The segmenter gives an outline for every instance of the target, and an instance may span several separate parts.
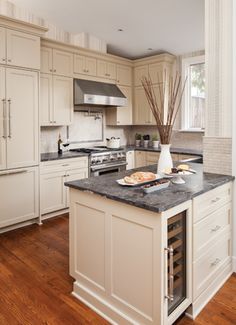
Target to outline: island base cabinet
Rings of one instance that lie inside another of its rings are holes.
[[[39,217],[39,194],[38,167],[33,167],[31,168],[17,169],[13,170],[1,171],[0,174],[0,190],[1,194],[0,207],[0,227],[4,232],[4,227],[34,219]]]
[[[187,252],[188,239],[185,235],[185,226],[187,230],[191,222],[191,215],[189,202],[163,213],[157,213],[107,199],[97,195],[70,188],[70,274],[75,280],[73,288],[73,295],[95,310],[112,324],[138,324],[161,325],[172,324],[187,308],[191,303],[190,287],[184,281],[191,283],[190,251],[191,253],[191,246]],[[175,266],[174,270],[182,279],[182,296],[180,300],[175,299],[176,304],[169,314],[170,306],[168,301],[169,273],[168,258],[165,252],[168,247],[168,218],[176,214],[180,214],[184,211],[188,211],[183,214],[187,221],[180,221],[177,226],[181,228],[182,233],[177,233],[174,238],[183,239],[182,244],[175,248],[179,250],[183,249],[182,258],[177,259],[175,263],[183,264],[182,271]],[[185,224],[181,227],[181,222]]]

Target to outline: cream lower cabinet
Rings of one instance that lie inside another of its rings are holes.
[[[194,319],[232,273],[232,239],[231,235],[232,227],[232,182],[212,190],[193,199],[193,300],[192,305],[188,312]]]
[[[191,303],[191,292],[192,274],[191,270],[192,256],[191,235],[192,231],[191,212],[191,200],[162,213],[158,213],[139,208],[106,198],[89,192],[70,189],[71,208],[70,213],[70,275],[75,279],[73,287],[73,294],[102,315],[107,317],[112,324],[120,324],[171,325],[186,310]],[[174,251],[174,257],[170,254],[172,247]]]
[[[71,78],[49,74],[41,74],[40,99],[40,108],[41,126],[47,126],[68,125],[72,124],[73,120],[73,79]]]
[[[11,169],[29,166],[38,165],[39,156],[38,149],[38,136],[39,131],[38,122],[38,73],[32,71],[10,68],[6,68],[0,67],[0,107],[0,116],[0,132],[1,136],[0,145],[0,169]]]
[[[141,167],[146,166],[146,152],[144,151],[135,151],[135,168],[137,168]]]
[[[87,157],[81,157],[81,158],[65,160],[54,162],[46,162],[41,164],[40,179],[40,211],[41,215],[47,214],[53,212],[65,209],[69,207],[69,193],[68,189],[64,185],[65,182],[88,177],[88,161]]]
[[[0,210],[0,228],[2,228],[15,224],[37,218],[39,217],[39,178],[38,167],[33,167],[31,168],[17,169],[13,170],[1,171],[0,174],[0,187],[1,191]]]
[[[110,108],[106,110],[106,124],[109,125],[132,125],[132,89],[131,87],[123,86],[118,86],[127,99],[128,104],[124,107]]]

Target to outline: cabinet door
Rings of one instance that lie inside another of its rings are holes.
[[[39,162],[39,150],[38,146],[39,130],[39,121],[38,117],[39,113],[38,104],[39,106],[38,83],[38,73],[36,72],[14,69],[6,69],[6,96],[7,102],[8,124],[8,132],[9,136],[7,142],[7,168],[16,168],[37,165]]]
[[[53,109],[52,88],[52,74],[45,74],[41,73],[40,76],[40,116],[41,126],[48,126],[53,124]]]
[[[36,69],[40,69],[40,37],[25,33],[13,30],[7,30],[7,64],[22,67]]]
[[[44,73],[51,73],[53,72],[52,59],[52,50],[51,48],[43,47],[41,49],[41,66],[40,71]]]
[[[54,118],[53,119],[54,125],[68,125],[72,123],[73,115],[73,79],[68,77],[56,76],[54,74],[53,79],[53,114]]]
[[[6,29],[2,27],[0,27],[0,63],[2,64],[6,64]]]
[[[102,60],[97,60],[97,76],[100,77],[104,78],[108,78],[107,67],[107,62]]]
[[[87,74],[92,76],[96,76],[97,64],[96,59],[91,57],[86,57],[86,68]]]
[[[146,152],[142,151],[135,151],[135,168],[137,168],[141,167],[146,166]]]
[[[134,110],[135,124],[139,125],[152,124],[152,122],[150,119],[151,115],[150,114],[150,110],[149,106],[145,93],[144,89],[141,87],[136,87],[135,90],[135,103]]]
[[[117,84],[125,86],[131,86],[132,84],[132,71],[131,67],[123,65],[117,65]]]
[[[74,55],[74,73],[83,74],[87,75],[96,76],[96,59],[90,57],[86,57],[81,55]]]
[[[53,73],[57,74],[58,75],[72,77],[73,75],[73,54],[68,52],[57,50],[53,50]]]
[[[154,63],[149,65],[149,74],[154,85],[155,84],[162,83],[164,75],[163,74],[163,70],[164,68],[162,63]]]
[[[86,71],[86,57],[81,55],[74,55],[74,73],[83,74],[87,74]]]
[[[126,97],[128,102],[128,105],[125,107],[117,107],[117,124],[120,125],[131,125],[132,123],[132,89],[131,87],[119,86],[119,87],[122,92]]]
[[[40,180],[40,208],[41,214],[44,214],[59,210],[66,208],[66,189],[64,185],[65,180],[66,178],[65,171],[60,171],[58,172],[53,172],[46,174],[41,175]]]
[[[21,169],[13,170],[5,172],[0,172],[0,190],[1,194],[0,207],[0,227],[4,227],[21,222],[39,217],[39,210],[38,171],[38,167],[32,167],[34,168]]]
[[[6,167],[6,144],[7,132],[7,128],[6,121],[7,123],[6,116],[6,104],[5,95],[6,97],[5,88],[5,68],[1,67],[0,68],[0,170],[5,169]]]
[[[88,177],[88,168],[83,168],[85,169],[76,169],[67,171],[66,183],[67,182],[74,181],[76,180],[83,179]],[[69,189],[70,188],[66,187],[66,207],[69,207],[70,203],[69,194]]]
[[[107,62],[107,76],[109,79],[116,80],[116,64],[111,62]]]
[[[144,65],[144,66],[135,67],[134,70],[134,82],[135,86],[140,86],[142,85],[141,80],[143,76],[148,76],[148,65]]]

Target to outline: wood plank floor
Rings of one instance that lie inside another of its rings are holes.
[[[0,325],[67,325],[93,324],[104,325],[109,323],[72,296],[71,295],[73,279],[69,276],[68,257],[68,220],[67,215],[46,221],[42,227],[34,225],[0,235]],[[236,324],[236,277],[234,274],[224,286],[210,302],[194,322],[184,317],[177,322],[178,325],[188,325],[192,324],[201,325],[231,325]]]

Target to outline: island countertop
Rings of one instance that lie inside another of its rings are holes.
[[[135,171],[150,171],[156,173],[156,165],[148,166],[110,175],[106,175],[98,177],[94,177],[86,179],[73,181],[64,183],[66,186],[83,191],[88,191],[108,198],[113,200],[118,201],[156,212],[162,212],[189,200],[199,195],[209,191],[224,184],[234,180],[234,177],[230,176],[208,173],[203,173],[203,169],[201,164],[190,164],[192,168],[198,172],[190,176],[184,177],[186,183],[182,185],[170,184],[170,186],[166,189],[148,194],[145,194],[140,186],[136,187],[122,187],[115,181],[122,178],[126,175],[129,175]]]

